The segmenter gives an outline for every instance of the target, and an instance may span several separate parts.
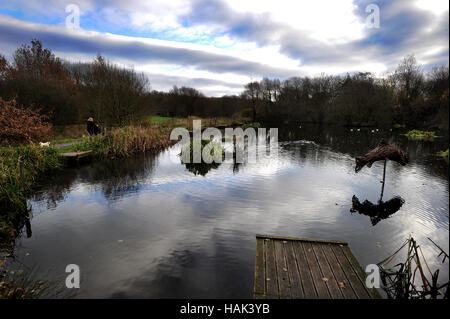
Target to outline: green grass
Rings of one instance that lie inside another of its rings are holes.
[[[434,131],[423,131],[415,129],[414,129],[405,134],[408,138],[408,139],[415,140],[425,140],[430,141],[435,140],[433,139],[437,137]]]
[[[442,151],[438,152],[438,154],[437,155],[442,157],[448,164],[449,160],[449,149],[445,150],[447,151]]]
[[[10,146],[6,147],[0,147],[0,245],[4,245],[10,243],[17,235],[17,231],[28,216],[27,199],[36,180],[42,175],[50,171],[61,167],[57,149],[52,147],[46,148],[41,148],[35,144],[30,144],[14,147]]]
[[[149,118],[150,122],[158,124],[166,122],[175,119],[171,117],[155,116],[150,116]]]
[[[83,137],[79,138],[67,138],[55,139],[50,141],[50,145],[62,144],[74,142],[81,141],[88,139],[88,137]]]

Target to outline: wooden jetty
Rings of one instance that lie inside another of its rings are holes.
[[[366,275],[345,241],[287,237],[256,235],[256,247],[254,293],[254,298],[287,299],[362,299],[381,298],[377,290],[367,288],[365,284]]]
[[[78,163],[80,160],[81,159],[89,157],[93,154],[93,151],[91,150],[87,150],[89,151],[70,152],[61,153],[61,155],[66,161],[67,162],[74,162]]]

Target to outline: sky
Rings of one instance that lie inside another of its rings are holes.
[[[372,72],[379,76],[392,72],[405,55],[414,55],[425,71],[439,65],[447,65],[449,60],[449,4],[447,0],[381,0],[377,1],[351,0],[175,0],[1,0],[0,5],[0,53],[11,59],[16,48],[36,37],[58,56],[69,61],[77,62],[92,61],[99,53],[118,65],[129,67],[148,75],[153,90],[168,91],[173,85],[194,87],[208,96],[217,96],[239,94],[246,83],[266,77],[284,79],[294,76],[336,75],[351,72]],[[75,16],[79,10],[79,26]]]

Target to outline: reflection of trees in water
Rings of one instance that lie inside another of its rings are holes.
[[[374,204],[366,199],[362,204],[359,200],[354,194],[352,200],[352,207],[350,210],[352,213],[357,212],[364,215],[369,216],[373,226],[375,226],[380,220],[385,219],[397,212],[401,208],[405,201],[400,196],[396,196],[389,200],[384,202],[381,200],[378,201],[378,204]]]
[[[145,181],[153,172],[155,164],[155,155],[148,155],[141,157],[107,161],[93,167],[93,169],[80,171],[80,180],[96,186],[100,188],[107,199],[114,199],[119,198],[127,194],[137,192],[141,189],[143,181]]]
[[[235,175],[239,172],[239,168],[243,165],[245,165],[245,162],[248,158],[248,149],[247,136],[243,145],[244,146],[238,144],[234,142],[230,142],[225,146],[225,150],[226,156],[224,155],[223,161],[228,156],[232,157],[233,161],[232,170]],[[180,157],[180,161],[182,165],[185,165],[186,169],[195,175],[205,176],[210,170],[219,168],[222,163],[213,162],[209,164],[203,162],[199,163],[184,163]],[[236,154],[239,152],[243,155],[241,161],[245,161],[243,163],[239,163],[236,158]]]
[[[195,175],[199,175],[204,176],[212,169],[216,169],[222,164],[220,163],[216,163],[214,162],[210,164],[204,163],[185,163],[186,169]]]
[[[40,185],[34,194],[31,198],[32,200],[46,202],[47,209],[53,209],[57,207],[57,203],[63,201],[70,190],[73,183],[76,179],[78,175],[76,169],[69,169],[59,172],[58,171],[49,176],[46,177],[46,179],[41,181]]]
[[[79,182],[88,184],[92,187],[99,188],[107,199],[115,199],[130,193],[137,192],[142,186],[142,182],[152,174],[155,164],[155,154],[146,154],[148,155],[124,159],[109,160],[97,162],[77,168],[68,168],[48,178],[36,192],[32,199],[36,201],[45,201],[47,204],[47,208],[55,208],[58,202],[63,201],[72,188],[74,184]]]

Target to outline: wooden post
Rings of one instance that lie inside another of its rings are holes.
[[[383,180],[381,181],[382,185],[380,200],[379,199],[380,203],[382,201],[383,193],[384,193],[385,179],[386,169],[387,159],[384,160],[383,176]]]

